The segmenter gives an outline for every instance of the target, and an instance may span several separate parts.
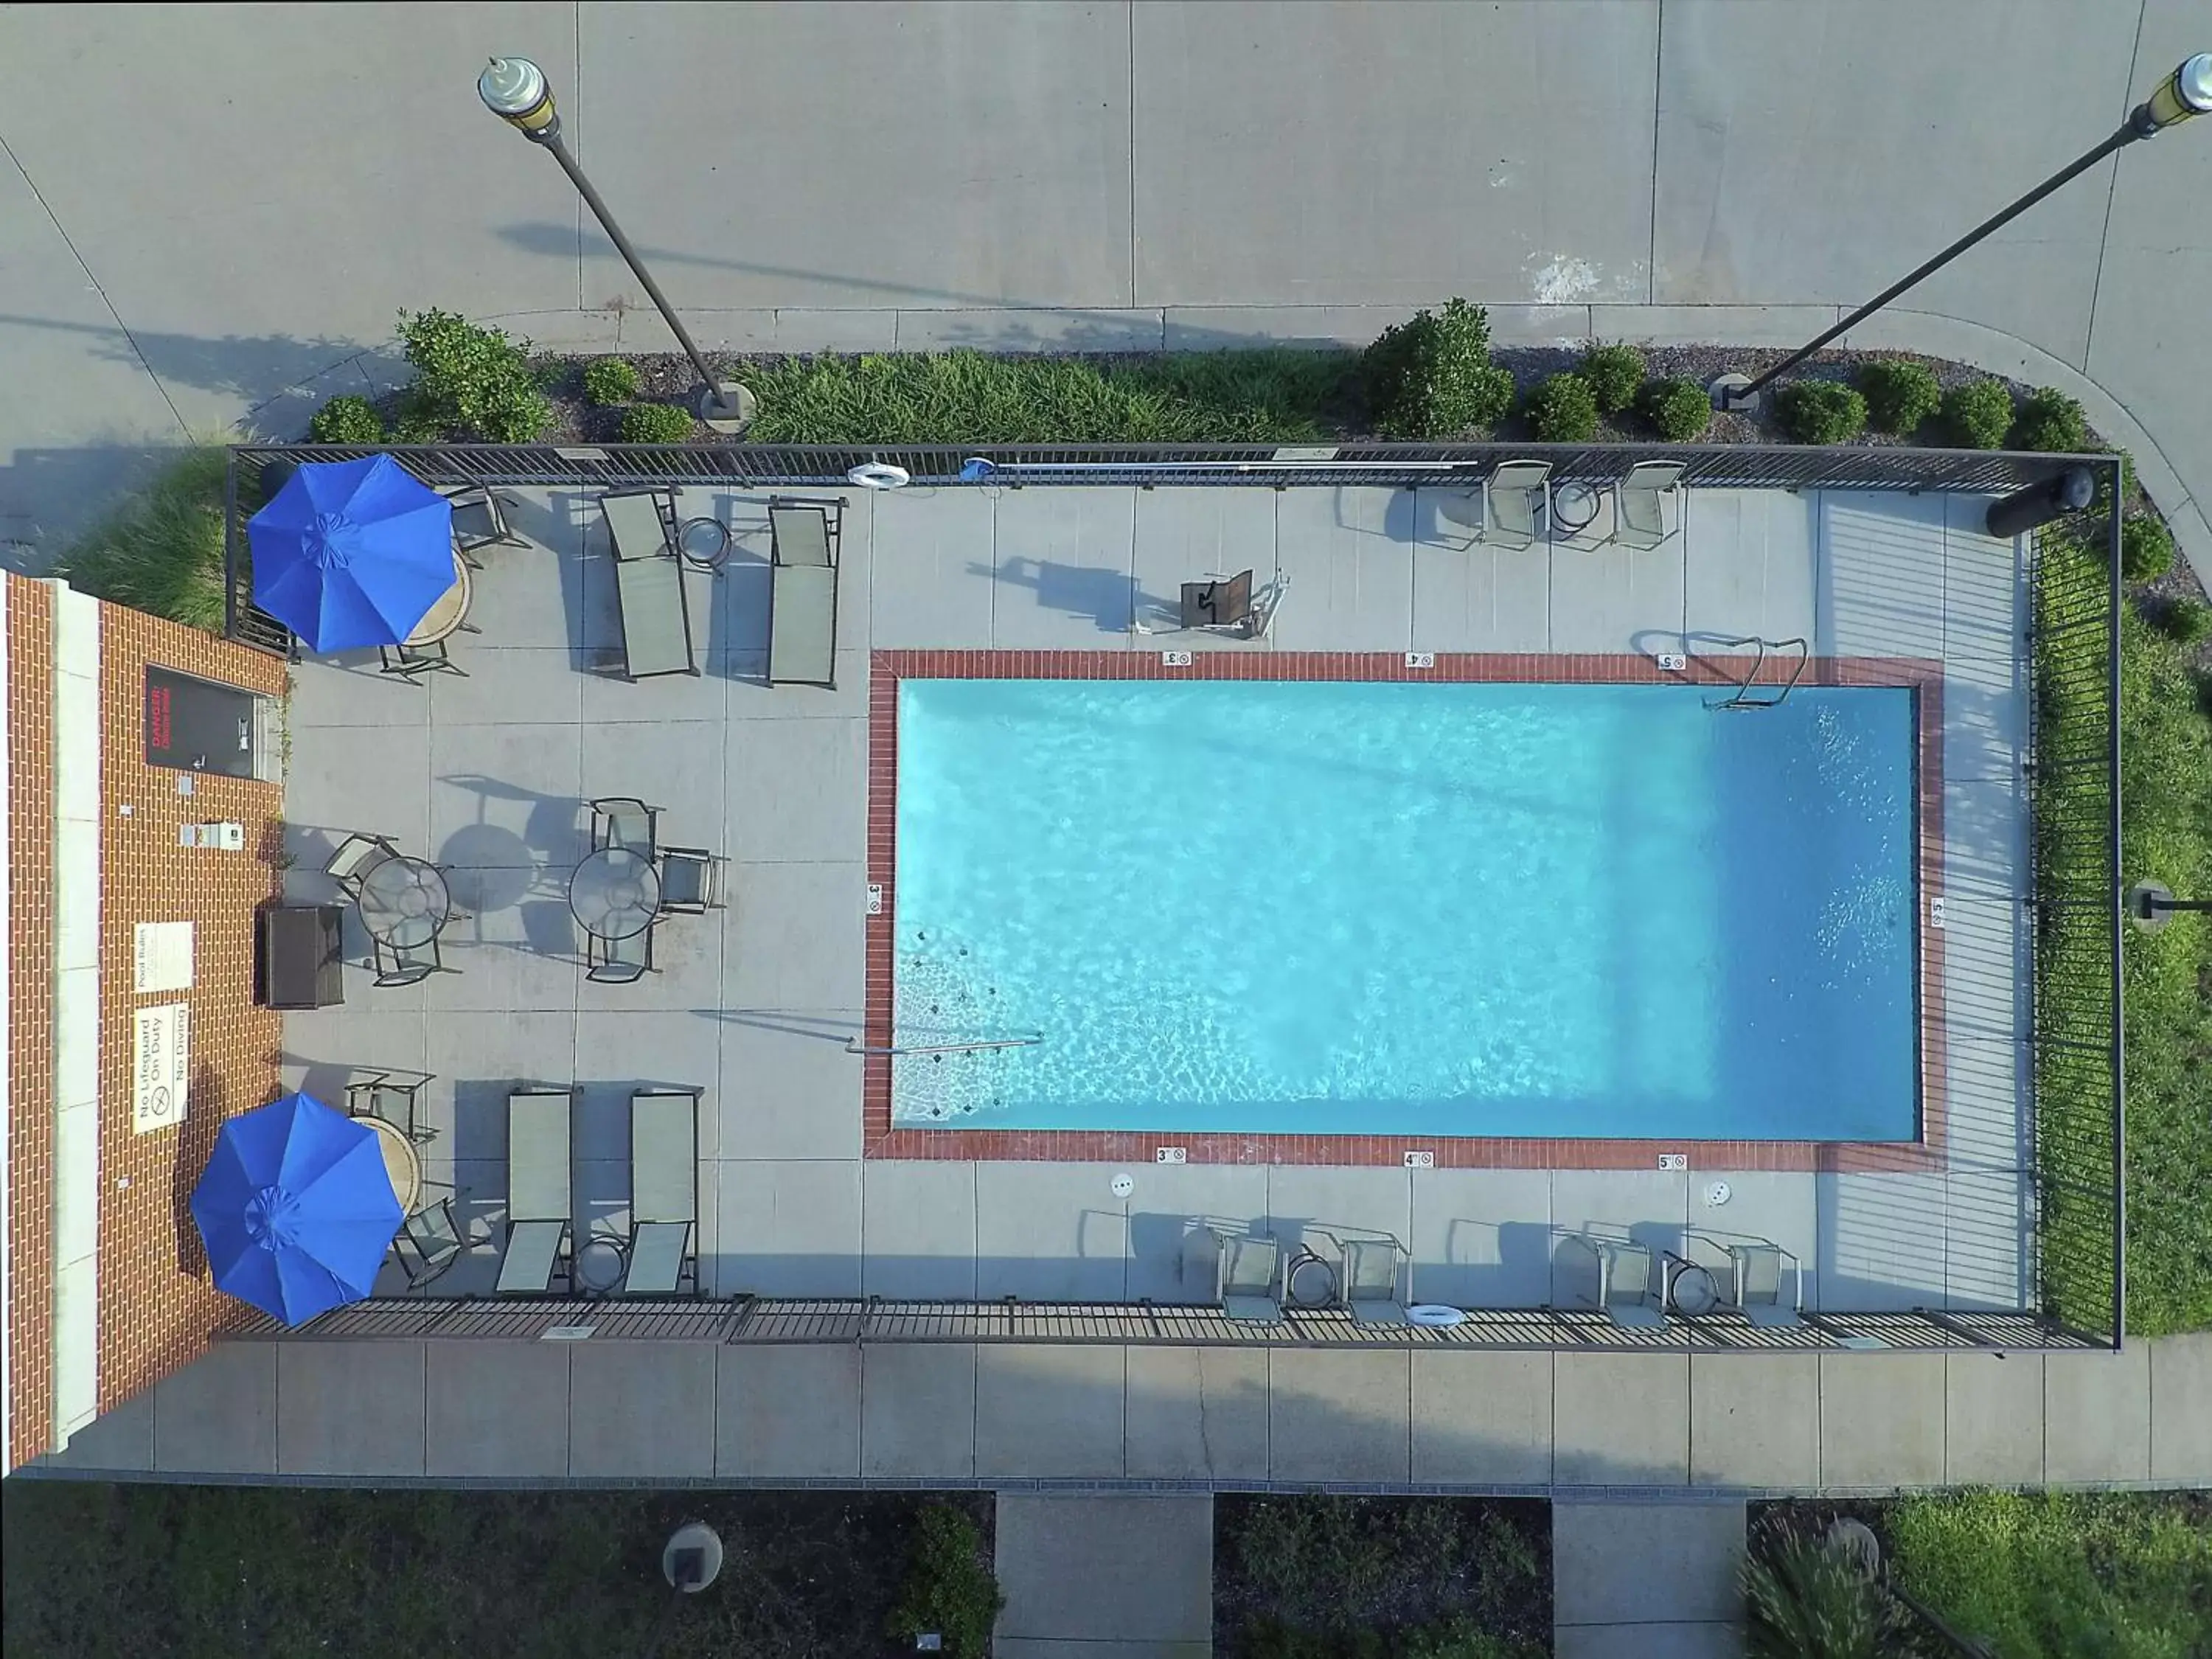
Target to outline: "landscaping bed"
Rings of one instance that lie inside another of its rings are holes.
[[[1960,1492],[1848,1502],[1797,1500],[1753,1504],[1749,1541],[1755,1559],[1775,1563],[1791,1540],[1817,1540],[1838,1516],[1863,1522],[1875,1534],[1891,1580],[1962,1636],[1985,1641],[2002,1659],[2071,1659],[2091,1653],[2109,1659],[2182,1659],[2212,1652],[2212,1492]],[[1754,1594],[1752,1653],[1872,1651],[1950,1655],[1923,1626],[1907,1624],[1887,1646],[1863,1649],[1759,1645],[1761,1598]],[[1833,1631],[1848,1622],[1831,1607],[1826,1627]],[[1847,1601],[1856,1593],[1847,1580],[1830,1590]],[[1820,1597],[1806,1596],[1790,1604],[1808,1612]]]
[[[717,1492],[531,1493],[109,1485],[11,1480],[0,1487],[6,1539],[0,1646],[29,1659],[213,1654],[470,1654],[474,1659],[557,1654],[747,1656],[747,1659],[865,1659],[913,1651],[913,1640],[888,1634],[925,1508],[949,1510],[972,1530],[953,1529],[988,1571],[993,1506],[990,1496]],[[725,1567],[714,1585],[678,1604],[660,1573],[660,1551],[675,1526],[696,1518],[714,1526],[726,1547]],[[948,1641],[954,1659],[984,1659]]]
[[[1214,1650],[1218,1659],[1519,1659],[1549,1652],[1553,1614],[1549,1504],[1534,1499],[1223,1495],[1215,1500]]]

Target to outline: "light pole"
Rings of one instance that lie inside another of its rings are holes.
[[[2212,52],[2187,58],[2131,114],[2119,129],[2087,153],[1986,221],[1755,380],[1738,374],[1721,376],[1710,387],[1715,408],[1739,411],[1754,408],[1757,396],[1765,386],[1967,250],[2106,157],[2130,144],[2212,110]]]
[[[2133,885],[2125,895],[2124,909],[2130,919],[2144,932],[2155,933],[2164,928],[2177,912],[2212,913],[2212,899],[2177,899],[2168,889],[2155,882],[2144,881]]]
[[[527,59],[492,58],[477,82],[480,97],[489,109],[551,153],[657,307],[701,379],[697,407],[700,418],[714,430],[733,434],[742,431],[753,417],[755,401],[746,387],[719,380],[711,371],[690,333],[561,138],[560,121],[548,82],[538,65]]]

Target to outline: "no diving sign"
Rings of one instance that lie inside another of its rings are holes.
[[[189,1054],[189,1004],[175,1004],[140,1009],[135,1012],[133,1133],[143,1133],[180,1123],[185,1116]]]

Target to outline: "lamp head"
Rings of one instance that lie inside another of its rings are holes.
[[[2182,62],[2133,114],[2133,125],[2146,136],[2212,111],[2212,52],[2197,53]]]
[[[550,87],[539,66],[526,58],[494,57],[479,76],[477,88],[486,107],[537,142],[545,143],[559,135],[559,120]]]

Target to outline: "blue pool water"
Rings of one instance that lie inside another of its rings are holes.
[[[1717,713],[1692,687],[948,679],[903,681],[900,690],[895,1036],[904,1046],[1036,1033],[1036,1045],[894,1062],[894,1117],[952,1127],[1687,1139],[1905,1139],[1917,1130],[1913,711],[1905,689],[1798,690],[1773,710]]]

